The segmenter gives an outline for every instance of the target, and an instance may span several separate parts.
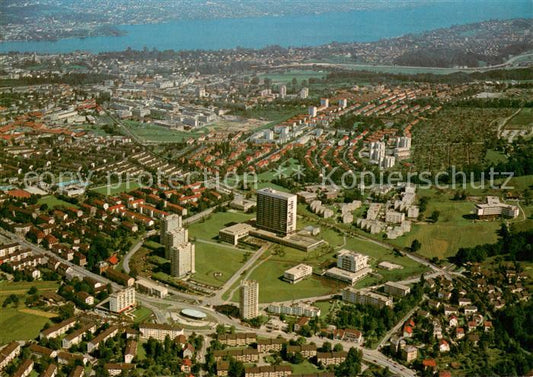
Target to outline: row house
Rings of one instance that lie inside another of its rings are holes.
[[[287,354],[289,355],[293,355],[297,353],[300,353],[303,357],[308,358],[309,358],[313,357],[317,355],[317,346],[313,344],[305,344],[303,345],[288,345],[287,348]]]
[[[275,365],[271,366],[265,366],[251,367],[245,368],[245,377],[287,377],[292,375],[292,370],[291,366],[287,365]]]
[[[57,337],[64,334],[76,325],[77,321],[75,318],[69,318],[57,324],[46,329],[41,331],[40,335],[40,339],[48,339]]]
[[[115,336],[118,332],[118,327],[116,326],[112,326],[103,331],[93,339],[87,343],[87,352],[91,352],[98,349],[101,342],[105,342],[106,340],[111,338]]]
[[[89,332],[93,334],[96,330],[96,324],[92,323],[84,326],[81,328],[71,333],[66,335],[62,340],[62,347],[67,349],[73,346],[81,343],[85,334]]]
[[[265,353],[275,351],[273,352],[277,352],[281,351],[283,345],[287,343],[287,340],[282,338],[270,338],[266,339],[258,339],[257,342],[257,348],[260,353]]]
[[[345,351],[341,351],[337,352],[317,352],[317,363],[324,365],[322,366],[337,365],[341,363],[344,362],[347,356],[347,352]]]
[[[252,348],[246,348],[244,349],[232,349],[220,350],[214,351],[214,357],[216,361],[218,361],[227,358],[232,357],[239,361],[246,363],[252,363],[259,362],[260,357],[259,356],[259,350]]]
[[[248,345],[257,341],[257,333],[236,333],[234,334],[223,334],[218,337],[218,341],[223,344],[231,347]]]
[[[5,346],[4,348],[0,349],[0,371],[1,371],[13,360],[19,355],[21,351],[21,347],[19,343],[14,341]]]
[[[70,364],[80,362],[85,366],[88,362],[88,357],[81,354],[70,353],[65,351],[59,351],[57,355],[57,360],[59,364],[67,365]]]

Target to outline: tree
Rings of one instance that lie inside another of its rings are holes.
[[[335,345],[333,349],[333,351],[338,352],[343,351],[343,347],[342,344],[339,343],[335,344]]]
[[[433,211],[430,217],[431,221],[435,223],[438,221],[440,214],[440,212],[435,210],[436,211]]]
[[[244,368],[244,364],[243,363],[232,358],[230,361],[230,363],[228,371],[228,376],[233,377],[243,377],[245,374]]]
[[[344,362],[339,365],[338,366],[335,371],[335,377],[353,377],[358,376],[361,371],[362,352],[357,350],[352,347],[348,352],[348,354]]]
[[[412,241],[410,249],[412,252],[416,252],[416,251],[420,250],[421,246],[421,242],[416,239]]]
[[[28,290],[28,294],[31,295],[35,295],[38,291],[36,287],[34,286],[33,286]]]

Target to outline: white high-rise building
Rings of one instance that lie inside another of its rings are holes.
[[[259,313],[259,308],[258,304],[259,296],[259,285],[257,281],[251,280],[243,280],[240,287],[240,310],[241,318],[245,319],[249,319],[258,317]]]
[[[119,313],[135,305],[136,301],[136,292],[134,287],[130,287],[123,289],[113,293],[110,296],[110,302],[109,306],[111,312]]]
[[[165,257],[171,261],[171,276],[181,277],[190,274],[195,273],[195,246],[188,239],[188,230],[184,228],[181,216],[177,215],[169,215],[162,221],[160,238],[162,243],[165,247]]]
[[[286,235],[296,231],[297,195],[274,190],[270,188],[265,188],[257,191],[257,218],[256,223],[257,227],[268,231]]]
[[[407,149],[411,148],[411,139],[412,138],[403,136],[404,137],[399,137],[397,140],[397,148],[407,148]]]
[[[286,97],[287,91],[287,89],[285,85],[281,85],[279,89],[279,94],[282,99]]]
[[[318,116],[317,115],[318,110],[316,106],[311,106],[308,108],[308,112],[309,116],[314,117]]]
[[[369,156],[370,160],[372,163],[381,164],[381,163],[385,157],[386,151],[386,146],[384,142],[371,142],[369,147],[370,149]]]

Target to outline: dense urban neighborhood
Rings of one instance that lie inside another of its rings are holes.
[[[532,18],[487,21],[366,43],[337,43],[315,47],[177,51],[130,49],[118,52],[0,53],[0,376],[34,377],[131,376],[329,377],[376,376],[526,376],[533,372],[533,311],[531,299],[533,271],[533,129]],[[117,11],[113,22],[102,21],[116,2],[97,2],[90,17],[59,29],[47,16],[41,31],[15,20],[3,31],[2,39],[79,37],[89,24],[99,36],[114,33],[113,23],[138,23],[132,14],[147,23],[169,20],[151,1]],[[208,8],[214,17],[231,18],[241,7],[251,16],[270,14],[269,1],[247,8],[246,2],[233,1],[209,8],[203,1],[188,18],[203,18]],[[352,2],[338,2],[337,10],[353,10]],[[279,14],[294,12],[285,0]],[[22,17],[11,3],[11,17]],[[67,14],[80,11],[73,1]],[[48,0],[42,8],[58,5]]]

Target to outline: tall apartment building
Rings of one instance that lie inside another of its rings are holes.
[[[110,302],[109,306],[111,312],[119,313],[135,305],[136,301],[135,294],[135,287],[128,287],[126,288],[115,292],[110,295]]]
[[[337,267],[344,270],[352,272],[356,272],[368,266],[368,256],[358,253],[344,249],[339,252],[337,260]]]
[[[372,163],[381,164],[381,163],[385,157],[386,153],[386,146],[384,142],[371,142],[369,147],[370,149],[369,156],[370,160]]]
[[[256,318],[259,314],[259,308],[258,304],[259,294],[259,285],[257,281],[251,280],[243,280],[240,287],[240,308],[241,318],[246,319]]]
[[[171,274],[177,277],[181,277],[195,272],[195,247],[188,239],[188,230],[183,227],[182,217],[178,215],[169,215],[162,221],[161,228],[160,241],[165,247],[165,257],[171,261]]]
[[[256,224],[258,228],[284,235],[292,233],[296,230],[297,195],[282,192],[269,188],[265,188],[257,191],[257,220]]]
[[[286,97],[287,91],[287,87],[285,85],[281,85],[279,88],[279,94],[281,99],[282,97],[282,99]]]

